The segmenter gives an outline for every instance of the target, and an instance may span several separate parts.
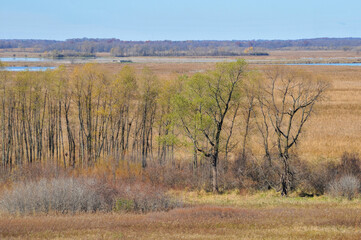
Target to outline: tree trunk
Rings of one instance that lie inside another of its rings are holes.
[[[218,182],[217,165],[217,160],[218,156],[214,155],[212,155],[211,158],[212,175],[212,189],[213,193],[217,193],[219,192],[218,189]]]
[[[289,167],[288,158],[288,154],[286,154],[282,156],[282,158],[284,165],[283,173],[281,177],[281,195],[283,196],[287,196],[289,189],[290,185],[289,176]]]
[[[198,166],[198,162],[197,147],[195,142],[192,144],[194,144],[193,155],[193,169],[195,172]]]

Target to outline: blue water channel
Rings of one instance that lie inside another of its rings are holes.
[[[54,67],[32,67],[18,66],[20,67],[16,66],[11,66],[13,67],[4,67],[0,68],[0,70],[5,71],[45,71],[49,69],[51,70],[56,68]]]
[[[0,61],[5,62],[50,62],[54,60],[47,58],[35,58],[19,57],[12,58],[10,57],[2,57],[1,56]]]

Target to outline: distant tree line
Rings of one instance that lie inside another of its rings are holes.
[[[80,39],[69,39],[64,41],[46,40],[16,40],[8,39],[0,40],[0,49],[22,48],[31,49],[35,52],[55,52],[55,54],[70,55],[74,55],[74,53],[81,53],[94,54],[98,52],[106,52],[110,53],[114,56],[124,57],[131,56],[231,56],[254,55],[259,55],[266,54],[266,50],[287,49],[333,49],[348,50],[361,46],[361,38],[324,38],[310,39],[288,40],[245,40],[219,41],[203,40],[198,41],[194,40],[188,41],[122,41],[118,39],[97,39],[84,38]],[[251,47],[256,50],[249,52],[245,52],[246,49]]]

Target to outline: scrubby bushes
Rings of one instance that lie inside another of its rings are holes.
[[[179,201],[172,200],[161,188],[153,187],[147,184],[119,184],[112,185],[94,178],[79,178],[70,177],[64,178],[42,179],[38,181],[32,181],[27,183],[23,182],[16,183],[11,189],[3,191],[0,201],[0,207],[7,212],[24,214],[57,212],[58,213],[95,212],[100,211],[133,211],[137,212],[164,211],[179,206]]]
[[[312,161],[305,161],[296,155],[291,155],[289,159],[290,165],[289,172],[290,190],[295,191],[301,196],[318,196],[327,193],[330,184],[334,179],[339,179],[343,176],[352,175],[361,181],[361,160],[357,154],[351,153],[344,153],[339,162],[333,160],[321,159],[316,162]],[[270,189],[279,190],[283,166],[281,161],[277,161],[278,154],[274,153],[268,158],[258,158],[248,153],[243,159],[240,154],[234,160],[227,163],[221,160],[218,164],[219,188],[220,192],[235,189],[242,189],[247,191],[258,190],[264,191]],[[211,168],[206,164],[193,168],[192,164],[184,164],[172,166],[163,166],[155,164],[149,165],[146,172],[147,179],[155,185],[161,184],[166,187],[171,188],[201,190],[211,191]]]
[[[338,165],[333,162],[319,162],[317,163],[305,163],[301,164],[297,170],[297,174],[299,181],[297,187],[301,192],[300,195],[323,195],[326,191],[328,184],[337,176],[338,170],[337,171]]]
[[[361,169],[361,160],[358,154],[345,152],[342,156],[340,164],[336,166],[335,180],[331,181],[328,186],[328,193],[334,196],[339,196],[346,197],[351,200],[352,198],[356,197],[360,191]]]
[[[42,212],[46,213],[51,212],[58,212],[62,213],[73,212],[93,212],[103,210],[108,210],[112,208],[112,201],[106,198],[112,197],[112,194],[107,193],[107,189],[101,189],[98,182],[94,179],[61,178],[57,179],[43,179],[26,183],[22,182],[15,184],[12,189],[3,192],[1,202],[1,206],[11,213],[27,213]]]
[[[355,196],[359,189],[358,185],[361,179],[361,160],[357,154],[345,152],[342,156],[339,163],[332,161],[321,161],[317,163],[303,161],[296,156],[290,157],[290,184],[291,190],[297,190],[301,196],[307,196],[322,195],[327,192],[334,196],[342,196],[352,198]],[[233,173],[232,177],[228,177],[228,183],[232,178],[238,180],[236,187],[246,189],[264,190],[272,188],[279,190],[277,187],[279,184],[282,166],[276,165],[280,162],[276,161],[270,162],[268,158],[262,159],[257,159],[251,156],[247,156],[240,165],[237,165],[237,158],[232,168]],[[272,159],[278,157],[273,155]]]
[[[179,200],[175,200],[165,193],[165,191],[161,188],[146,184],[137,183],[137,184],[119,187],[117,198],[115,202],[115,211],[138,212],[143,213],[155,211],[167,211],[173,208],[181,206],[181,202]]]
[[[342,156],[341,158],[341,162],[338,166],[338,173],[344,175],[353,175],[358,178],[360,179],[361,177],[361,160],[358,154],[345,152]]]
[[[165,211],[183,205],[180,201],[173,199],[166,193],[166,189],[174,188],[212,191],[210,164],[205,164],[194,169],[191,163],[177,164],[172,167],[152,163],[138,175],[131,174],[133,170],[126,174],[122,173],[111,175],[108,168],[104,168],[104,172],[98,165],[98,171],[78,172],[69,170],[63,171],[47,166],[35,165],[31,168],[22,168],[16,169],[10,174],[4,175],[0,178],[2,189],[9,185],[11,187],[0,192],[0,208],[10,213],[30,214],[39,212],[46,213],[50,212],[67,213],[107,211],[145,213],[153,211]],[[327,161],[317,163],[307,163],[294,156],[290,160],[291,190],[296,190],[300,196],[308,196],[321,195],[327,193],[332,196],[351,199],[357,196],[361,189],[360,179],[361,175],[361,161],[357,154],[344,153],[339,163]],[[221,192],[233,189],[256,190],[278,189],[282,167],[278,165],[278,161],[269,161],[269,159],[258,159],[250,155],[245,158],[240,162],[219,163],[219,185]]]
[[[353,153],[346,153],[343,154],[339,163],[332,161],[325,161],[314,163],[299,162],[296,166],[295,173],[297,179],[296,188],[301,191],[301,195],[309,196],[310,195],[322,195],[326,193],[330,194],[332,196],[342,196],[351,199],[356,196],[360,188],[361,172],[361,160],[357,154]]]
[[[361,159],[355,154],[346,153],[341,157],[340,162],[324,160],[316,162],[308,162],[301,159],[295,155],[291,155],[289,172],[290,186],[290,191],[297,191],[300,196],[318,196],[326,193],[331,182],[346,175],[352,175],[360,180],[361,172]],[[270,189],[279,190],[281,176],[283,167],[280,161],[275,160],[278,156],[275,154],[268,158],[260,159],[250,154],[241,159],[239,155],[235,160],[226,164],[220,160],[218,169],[219,179],[219,190],[224,191],[236,189],[263,191]],[[146,173],[147,179],[155,185],[161,185],[170,188],[201,190],[211,191],[211,170],[207,164],[197,168],[193,169],[191,164],[187,165],[185,164],[172,167],[166,166],[150,165],[147,169]]]
[[[328,189],[329,194],[336,197],[346,197],[350,200],[354,198],[358,193],[360,188],[360,183],[359,179],[352,175],[345,175],[340,178],[333,181],[329,184]]]

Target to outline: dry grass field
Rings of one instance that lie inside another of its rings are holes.
[[[151,213],[143,215],[137,214],[98,214],[28,216],[24,217],[18,216],[0,216],[0,239],[7,239],[361,239],[361,215],[360,200],[351,201],[322,197],[311,199],[303,199],[294,197],[282,198],[274,194],[254,194],[250,196],[242,196],[238,193],[232,193],[216,196],[209,194],[192,192],[188,193],[173,193],[184,196],[185,201],[192,205],[188,207],[159,213]]]
[[[321,74],[331,83],[331,87],[327,93],[327,98],[319,105],[315,114],[308,124],[299,151],[309,158],[318,158],[322,157],[331,158],[339,157],[345,151],[361,153],[360,143],[361,129],[361,68],[357,67],[327,66],[318,66],[314,68],[308,65],[305,70]]]

